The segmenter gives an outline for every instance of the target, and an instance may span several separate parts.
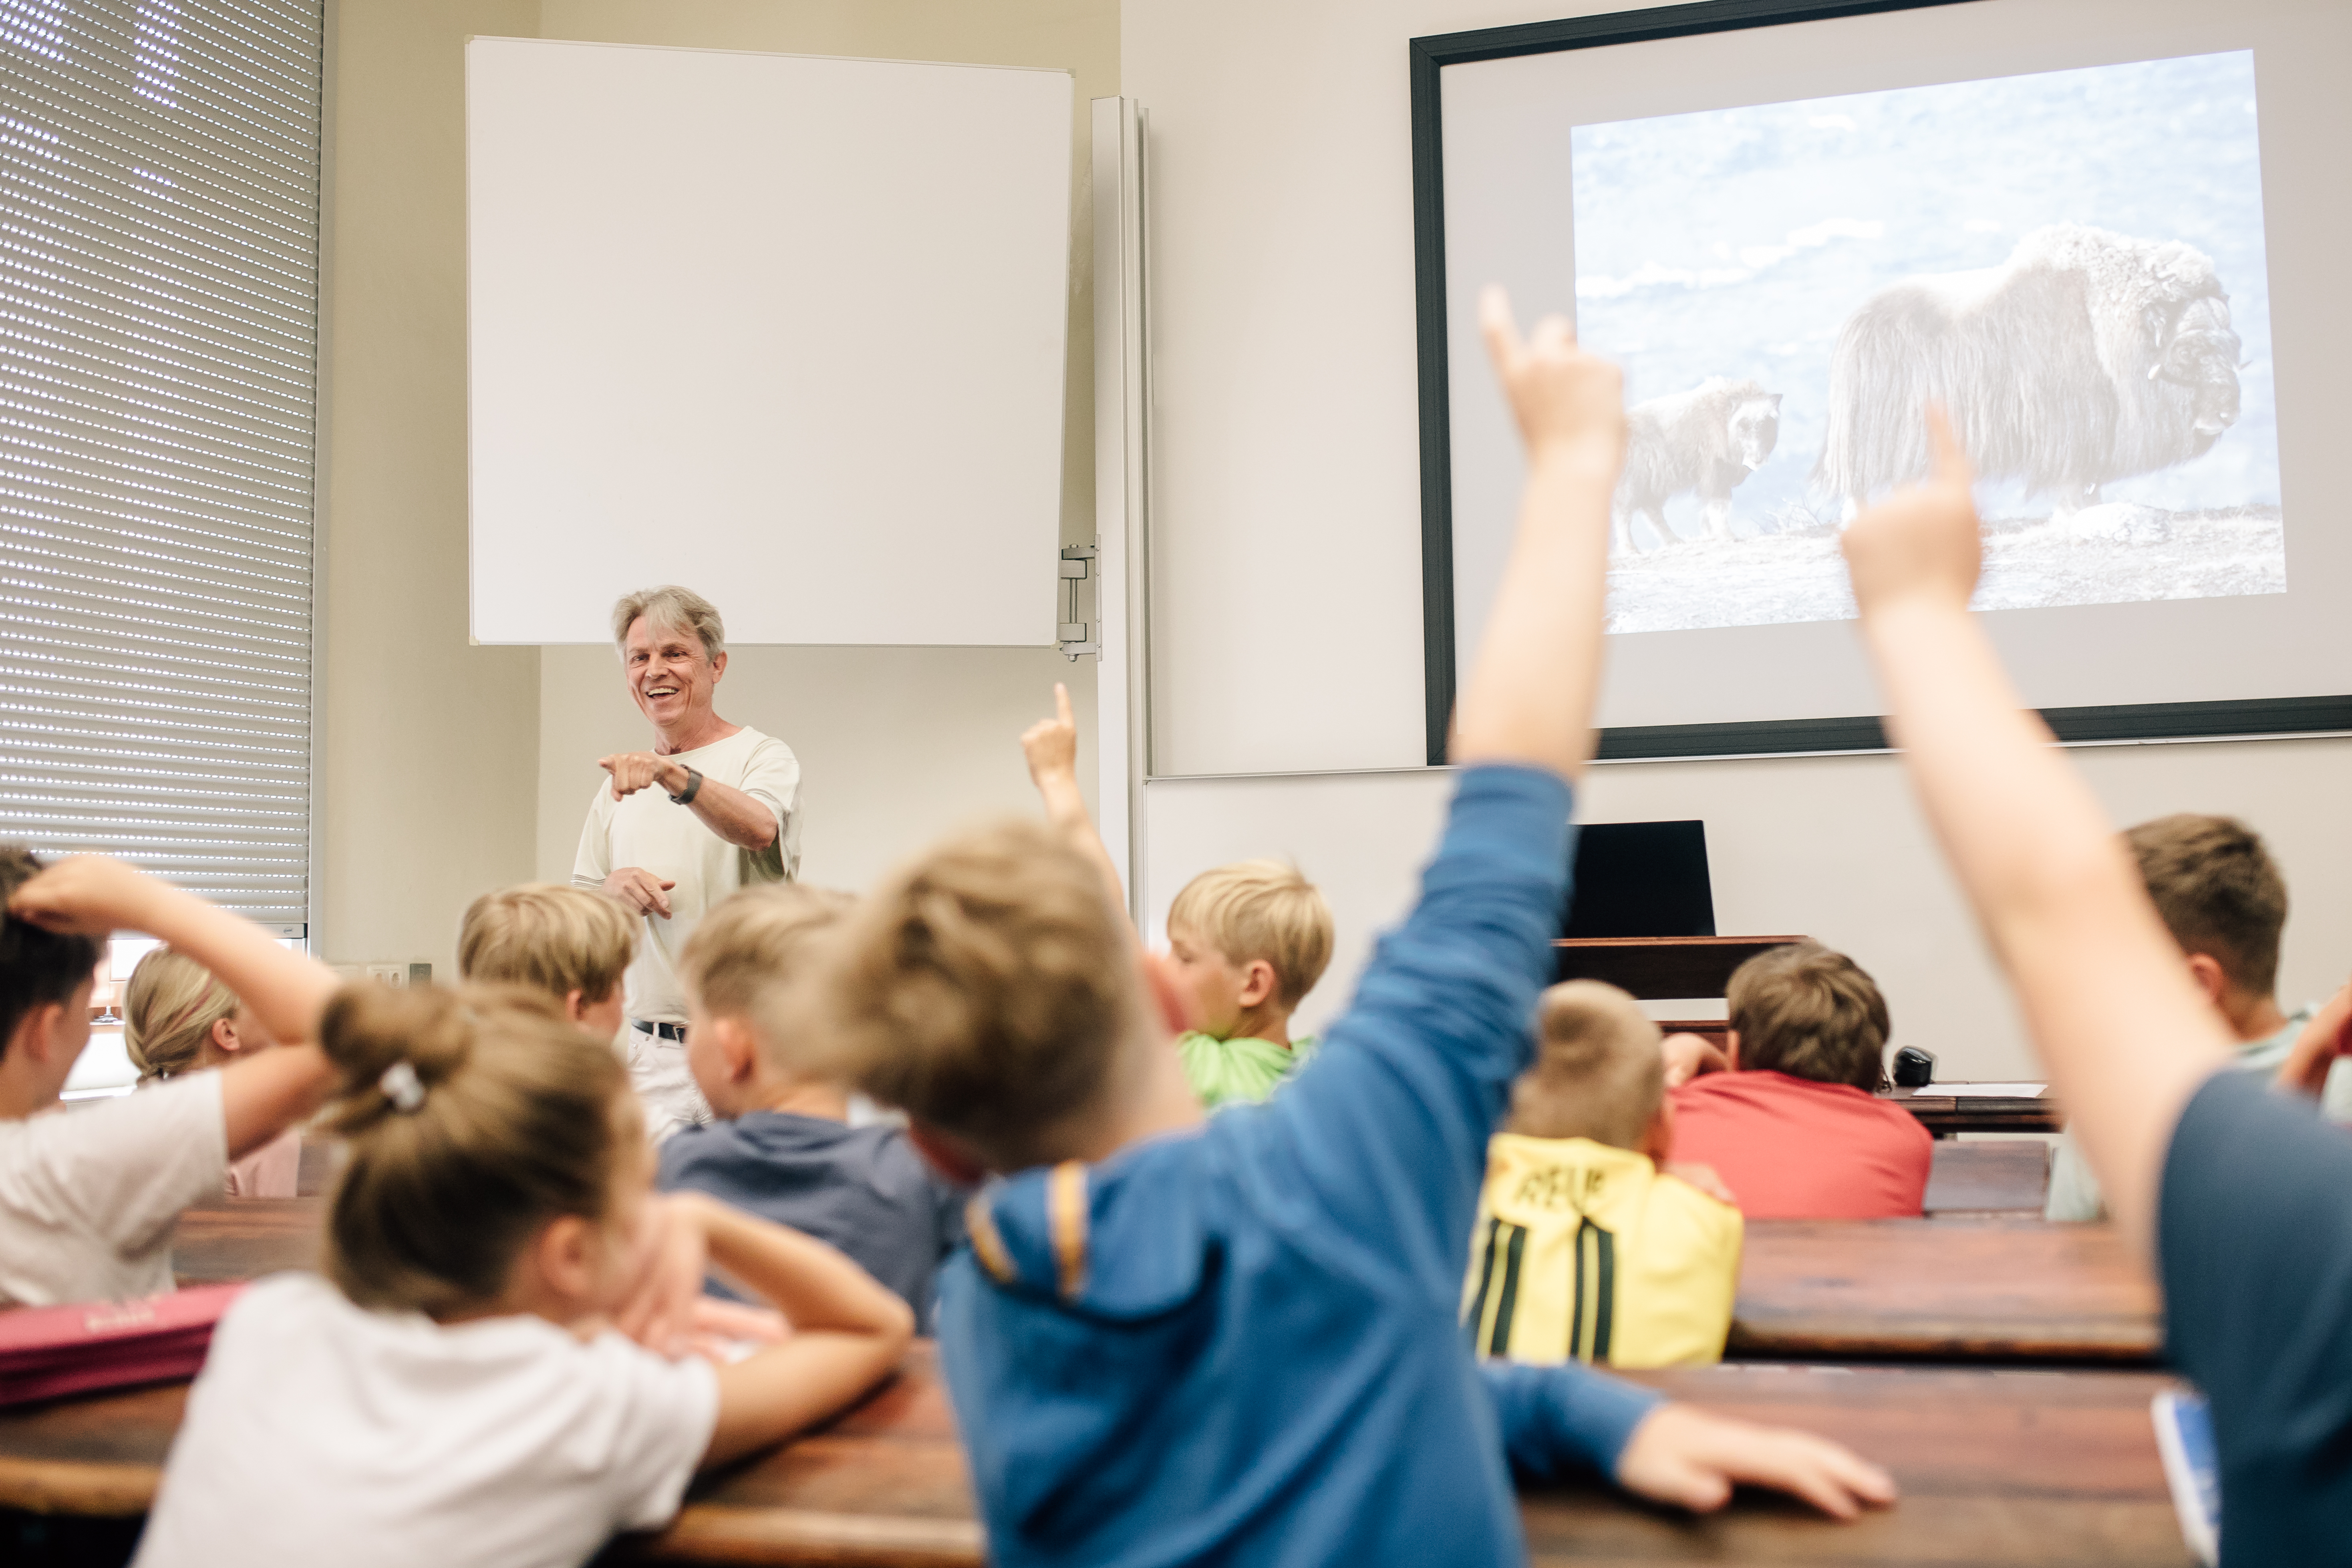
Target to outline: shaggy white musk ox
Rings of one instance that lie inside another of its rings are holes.
[[[1689,391],[1647,400],[1628,409],[1626,461],[1612,509],[1612,552],[1633,553],[1632,525],[1635,516],[1647,516],[1662,542],[1672,542],[1678,537],[1667,525],[1664,508],[1671,497],[1696,490],[1704,500],[1706,537],[1729,540],[1729,493],[1770,456],[1777,443],[1781,395],[1765,392],[1757,382],[1714,377]]]
[[[2068,223],[2029,233],[2000,268],[1911,279],[1883,290],[1859,308],[1842,327],[1832,366],[1827,437],[1813,479],[1845,500],[1848,518],[1877,489],[1924,476],[1928,464],[1923,409],[1931,400],[1943,405],[1980,477],[2024,479],[2030,494],[2052,494],[2059,519],[2097,502],[2101,485],[2176,465],[2203,454],[2239,415],[2238,338],[2210,259],[2184,242],[2154,242]]]

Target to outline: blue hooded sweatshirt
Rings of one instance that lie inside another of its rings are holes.
[[[1129,1146],[1096,1167],[1072,1163],[993,1183],[968,1208],[971,1247],[948,1264],[940,1282],[941,1353],[995,1563],[1121,1568],[1175,1563],[1520,1563],[1525,1552],[1511,1472],[1540,1479],[1581,1464],[1607,1471],[1654,1396],[1589,1369],[1477,1363],[1456,1321],[1486,1140],[1531,1052],[1531,1009],[1549,977],[1570,858],[1567,786],[1545,771],[1487,766],[1465,773],[1416,910],[1381,942],[1351,1007],[1295,1079],[1265,1104],[1225,1109],[1202,1127]]]

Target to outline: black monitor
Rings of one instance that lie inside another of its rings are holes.
[[[1579,829],[1573,857],[1571,892],[1561,934],[1568,939],[1713,936],[1716,931],[1703,820],[1590,825]]]

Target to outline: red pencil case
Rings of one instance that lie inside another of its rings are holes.
[[[95,1302],[0,1311],[0,1407],[81,1393],[192,1377],[203,1365],[216,1322],[244,1287],[241,1282],[197,1287],[126,1302]]]

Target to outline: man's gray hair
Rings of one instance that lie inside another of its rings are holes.
[[[629,594],[616,603],[612,616],[615,646],[625,650],[629,628],[642,616],[656,626],[692,632],[699,638],[709,658],[715,659],[726,646],[723,621],[716,607],[693,591],[676,585],[663,585]]]

